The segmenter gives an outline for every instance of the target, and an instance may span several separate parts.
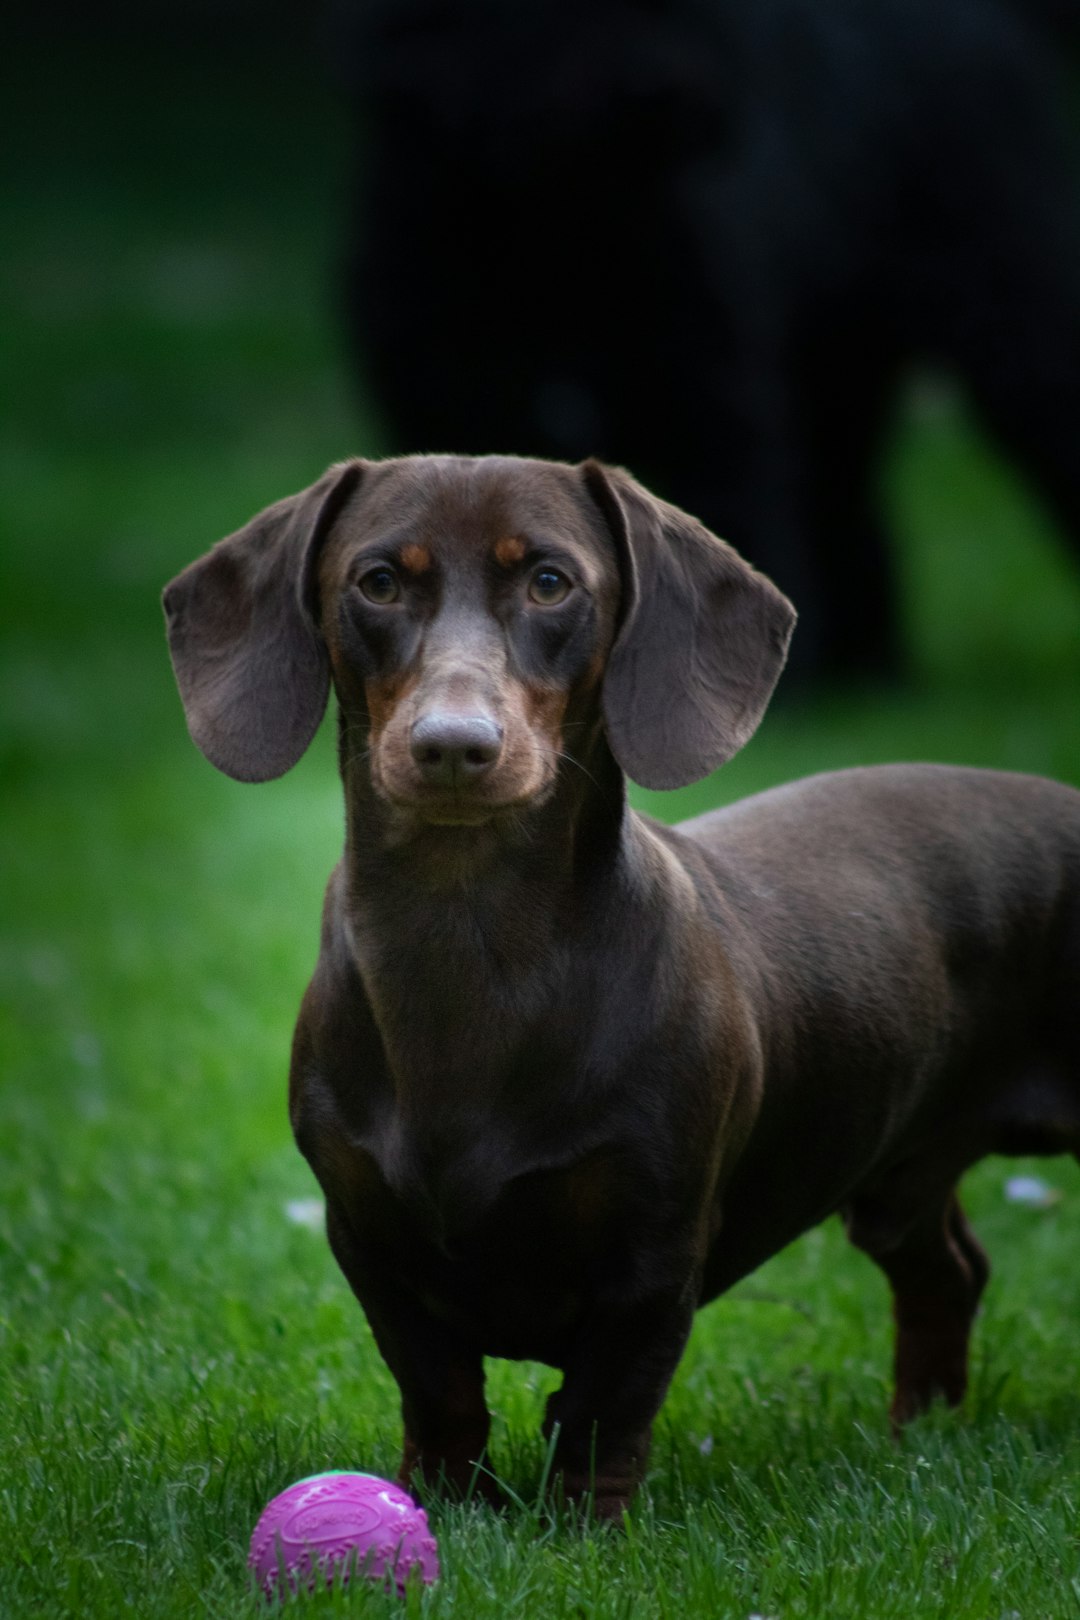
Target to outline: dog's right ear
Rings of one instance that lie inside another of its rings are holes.
[[[362,475],[363,463],[354,461],[334,466],[311,487],[266,509],[177,576],[162,593],[170,651],[190,734],[207,758],[225,773],[241,781],[256,782],[278,777],[299,761],[323,717],[329,692],[329,661],[316,619],[315,564],[320,546]]]

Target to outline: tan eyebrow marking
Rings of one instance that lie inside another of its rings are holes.
[[[497,541],[494,547],[494,555],[499,564],[505,567],[509,567],[521,561],[526,553],[526,543],[518,537],[508,536]]]
[[[432,563],[431,554],[427,546],[414,542],[402,547],[399,556],[402,566],[410,573],[417,575],[430,570]]]

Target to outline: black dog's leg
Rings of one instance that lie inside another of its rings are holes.
[[[993,330],[981,335],[981,353],[972,353],[966,369],[976,405],[989,429],[1030,480],[1080,558],[1080,465],[1075,451],[1080,429],[1080,252],[1071,260],[1077,277],[1068,300],[1048,288],[1046,297],[1034,293],[1022,302],[1004,299]]]
[[[900,674],[904,662],[896,576],[882,509],[882,462],[894,411],[897,359],[870,316],[836,312],[829,342],[803,342],[793,386],[793,425],[789,475],[809,558],[807,590],[799,593],[799,634],[793,645],[794,668],[824,679],[883,679]]]
[[[976,182],[964,217],[971,235],[935,266],[938,334],[942,355],[968,386],[973,403],[986,428],[1029,479],[1080,558],[1080,460],[1075,453],[1080,426],[1080,201],[1076,176],[1077,150],[1049,123],[1029,135],[1030,147],[1019,155],[1009,143],[997,156],[1001,169],[990,169]],[[980,267],[973,286],[971,266]]]

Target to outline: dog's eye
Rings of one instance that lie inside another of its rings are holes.
[[[540,605],[548,606],[560,604],[567,596],[572,588],[570,580],[558,570],[550,567],[541,567],[531,578],[528,589],[531,600]]]
[[[400,595],[400,584],[395,574],[389,567],[381,566],[372,569],[363,574],[358,581],[359,589],[370,602],[377,605],[388,605],[396,601]]]

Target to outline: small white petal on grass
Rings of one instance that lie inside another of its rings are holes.
[[[284,1206],[284,1213],[291,1223],[314,1230],[322,1230],[325,1217],[325,1208],[324,1201],[318,1198],[288,1200]]]
[[[708,1435],[699,1443],[699,1449],[702,1455],[708,1456],[712,1453],[714,1446],[714,1441],[712,1436]]]
[[[1035,1176],[1018,1176],[1007,1179],[1004,1189],[1006,1201],[1038,1208],[1045,1208],[1056,1204],[1061,1198],[1061,1192]]]

